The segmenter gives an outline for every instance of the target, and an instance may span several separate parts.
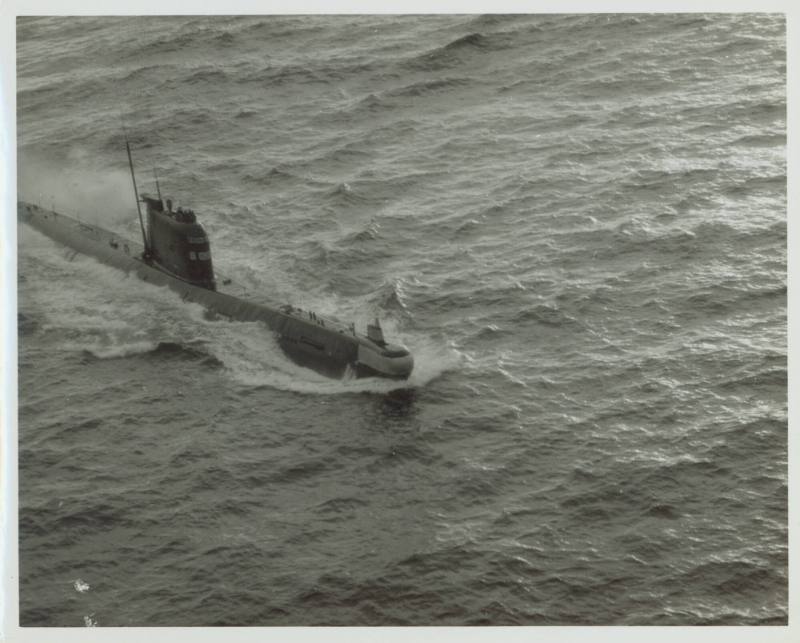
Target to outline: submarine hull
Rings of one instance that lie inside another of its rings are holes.
[[[403,380],[408,378],[413,368],[413,359],[407,351],[401,356],[386,356],[387,351],[367,338],[356,334],[346,327],[332,325],[312,314],[288,306],[279,308],[243,299],[245,292],[235,286],[220,285],[214,290],[191,284],[142,260],[143,246],[95,225],[90,225],[66,215],[23,202],[18,202],[18,219],[63,245],[128,273],[135,273],[141,280],[160,286],[166,286],[179,294],[183,300],[200,304],[212,312],[236,321],[260,321],[276,334],[278,342],[284,352],[295,362],[330,377],[378,377]]]

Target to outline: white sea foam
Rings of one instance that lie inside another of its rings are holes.
[[[74,344],[65,344],[64,348],[83,349],[99,359],[114,359],[144,354],[151,352],[158,346],[158,342],[149,340],[117,343],[105,346],[101,345],[86,345],[82,346]]]

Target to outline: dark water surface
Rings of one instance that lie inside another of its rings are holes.
[[[162,189],[197,212],[210,234],[217,270],[246,284],[256,298],[290,303],[363,324],[379,314],[387,334],[412,348],[418,368],[404,391],[384,381],[331,381],[288,362],[263,326],[209,319],[200,308],[61,247],[28,228],[19,228],[20,616],[22,625],[150,625],[785,624],[787,619],[786,24],[780,15],[615,15],[88,18],[23,18],[17,24],[20,196],[137,237],[138,227],[124,152],[123,125],[132,142],[143,190],[153,189],[150,168],[157,165]]]

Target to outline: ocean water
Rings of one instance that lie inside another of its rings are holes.
[[[264,326],[211,319],[200,307],[74,253],[19,225],[19,539],[21,624],[47,626],[241,625],[618,625],[785,624],[787,620],[786,27],[782,15],[735,14],[324,16],[19,18],[17,25],[19,196],[137,238],[138,227],[124,148],[125,132],[131,141],[141,190],[154,190],[151,168],[157,168],[161,190],[196,211],[210,234],[217,271],[244,283],[256,298],[293,304],[363,324],[377,314],[388,336],[413,350],[417,368],[406,386],[375,380],[335,381],[298,367],[285,358]]]

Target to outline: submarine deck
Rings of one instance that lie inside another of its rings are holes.
[[[161,271],[193,288],[201,288],[160,266],[155,267],[142,259],[144,248],[142,244],[95,224],[85,222],[71,215],[66,215],[25,202],[18,202],[18,216],[20,220],[30,222],[40,231],[44,223],[31,221],[32,217],[47,219],[51,217],[63,229],[72,228],[73,233],[82,237],[91,237],[94,243],[108,242],[108,249],[124,255],[124,259],[136,262],[143,266]],[[320,315],[313,311],[289,304],[269,300],[256,291],[249,289],[231,278],[215,270],[217,284],[214,292],[278,310],[285,315],[316,324],[321,327],[331,330],[349,334],[357,339],[353,326],[331,317]],[[98,257],[96,252],[86,253],[103,261],[103,257]],[[116,261],[111,264],[127,270],[135,266],[123,268]]]

